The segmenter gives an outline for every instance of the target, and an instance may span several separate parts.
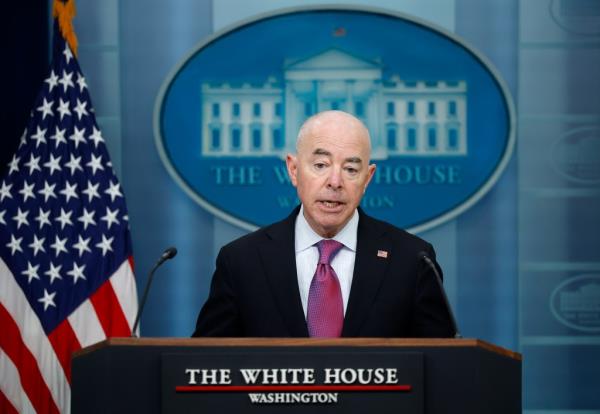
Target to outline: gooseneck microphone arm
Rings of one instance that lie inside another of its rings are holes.
[[[451,324],[453,329],[455,333],[453,338],[462,338],[462,336],[459,332],[453,311],[448,300],[442,281],[441,277],[434,263],[425,252],[420,252],[418,255],[420,259],[424,261],[433,272],[438,286],[441,293],[447,310],[450,317]]]
[[[135,320],[132,330],[131,337],[138,337],[136,330],[140,320],[141,315],[143,311],[148,294],[153,278],[155,271],[166,261],[171,259],[176,256],[178,250],[174,247],[168,247],[163,253],[159,259],[150,272],[148,279],[142,298]]]

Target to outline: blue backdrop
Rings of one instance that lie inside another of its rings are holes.
[[[587,0],[380,0],[367,3],[426,19],[462,37],[494,63],[513,95],[518,115],[517,147],[512,159],[499,181],[485,197],[456,219],[421,235],[435,244],[446,276],[445,282],[464,336],[481,338],[524,353],[524,410],[531,413],[554,412],[600,412],[600,335],[600,214],[600,51],[600,2]],[[87,79],[100,123],[128,201],[139,290],[146,284],[146,274],[166,246],[176,245],[180,255],[159,271],[142,320],[143,336],[190,336],[197,313],[205,300],[218,248],[246,232],[213,216],[191,200],[167,173],[154,145],[153,110],[159,89],[171,69],[205,37],[229,24],[280,7],[320,3],[316,1],[199,0],[105,0],[101,2],[80,0],[75,24],[80,43],[80,62]]]

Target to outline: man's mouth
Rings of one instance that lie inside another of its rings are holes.
[[[324,206],[324,207],[332,209],[343,205],[345,203],[338,201],[325,200],[321,200],[318,202]]]

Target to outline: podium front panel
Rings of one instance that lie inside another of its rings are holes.
[[[161,359],[162,365],[162,413],[218,412],[239,413],[287,412],[292,413],[359,413],[374,412],[384,414],[390,413],[423,414],[423,354],[419,352],[409,352],[397,349],[388,349],[375,351],[303,347],[292,349],[270,348],[217,349],[204,349],[193,353],[163,354]]]
[[[391,412],[435,414],[521,414],[521,355],[474,339],[342,339],[332,340],[241,338],[217,339],[149,339],[113,338],[76,353],[72,367],[72,413],[78,414],[143,412],[147,414],[170,413],[247,413],[266,412],[289,413],[340,412]],[[394,368],[398,380],[380,384],[360,384],[356,374],[359,369],[377,369]],[[282,378],[282,371],[267,371],[278,376],[278,384],[259,376],[252,382],[249,378],[261,369],[280,370],[309,369],[313,374],[302,373],[295,385],[291,377]],[[337,374],[330,370],[328,384],[325,377],[327,368],[340,370]],[[410,391],[390,388],[394,386],[410,386]],[[345,375],[344,379],[334,381],[330,375]],[[215,381],[208,370],[219,370]],[[291,385],[309,388],[272,388]],[[235,388],[234,387],[262,386],[267,388]],[[389,388],[376,389],[369,386],[383,386]],[[211,389],[202,386],[215,386],[221,388]]]

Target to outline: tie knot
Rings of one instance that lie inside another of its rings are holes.
[[[319,264],[326,264],[330,265],[332,261],[336,254],[340,251],[343,246],[343,244],[335,240],[329,239],[324,239],[317,243],[317,247],[319,251]]]

